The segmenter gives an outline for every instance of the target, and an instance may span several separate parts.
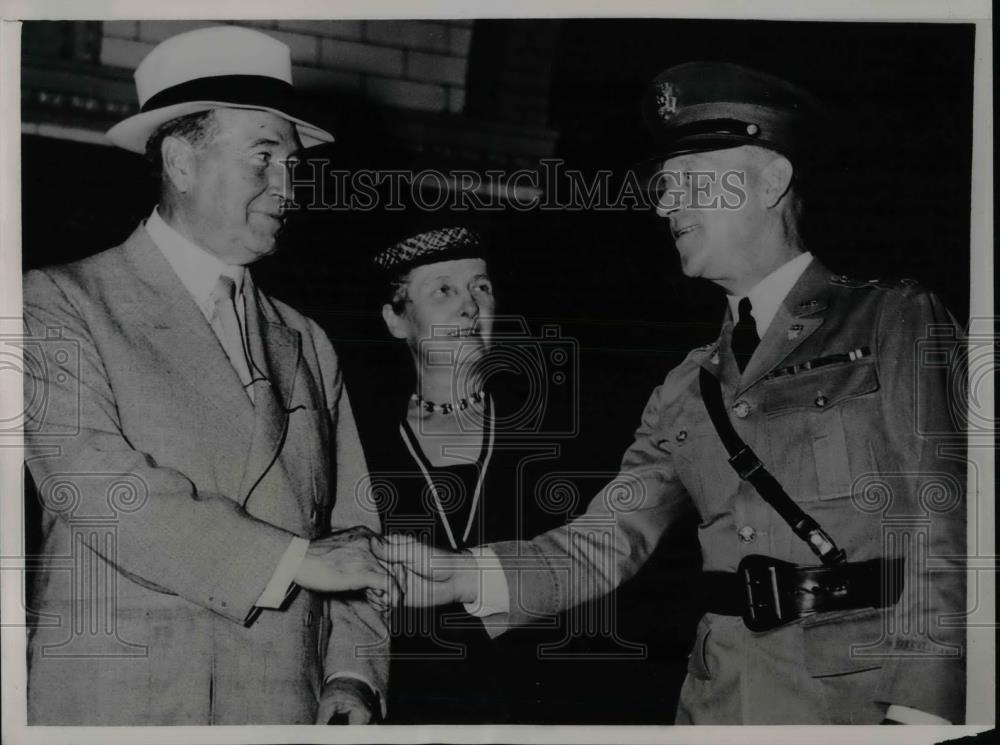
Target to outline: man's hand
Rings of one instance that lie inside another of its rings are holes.
[[[427,607],[455,603],[472,603],[478,600],[480,589],[480,573],[476,558],[469,552],[455,552],[437,549],[412,537],[401,535],[390,535],[372,546],[377,558],[383,562],[397,567],[397,575],[403,590],[403,604],[409,607]]]
[[[343,677],[332,679],[324,686],[316,716],[316,723],[321,725],[334,724],[365,724],[376,723],[381,720],[381,710],[377,696],[365,682],[352,678]]]
[[[336,532],[329,536],[312,541],[294,579],[295,583],[309,590],[326,593],[367,590],[369,599],[381,600],[390,605],[397,603],[400,596],[400,587],[393,572],[373,554],[373,547],[380,544],[380,538],[363,525]]]

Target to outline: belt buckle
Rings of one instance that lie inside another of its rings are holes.
[[[787,590],[788,580],[793,578],[795,564],[761,555],[750,555],[743,558],[737,569],[737,573],[746,594],[746,602],[742,615],[745,626],[750,630],[756,632],[767,631],[799,618],[799,614],[792,597],[792,593]]]

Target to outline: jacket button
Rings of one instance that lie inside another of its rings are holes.
[[[816,406],[821,408],[826,406],[828,400],[823,394],[819,394],[816,398],[814,402]]]
[[[754,528],[750,526],[744,526],[738,530],[738,536],[740,541],[744,543],[749,543],[755,540],[756,536],[756,532]]]
[[[317,507],[313,506],[310,513],[310,523],[314,525],[318,524],[318,512]]]
[[[738,418],[742,419],[747,417],[751,408],[749,403],[745,400],[741,400],[735,403],[732,408],[733,414]]]
[[[683,442],[687,439],[688,435],[686,430],[680,430],[675,437],[678,442]]]
[[[312,611],[307,611],[307,612],[304,618],[304,625],[307,627],[312,627],[314,618]]]

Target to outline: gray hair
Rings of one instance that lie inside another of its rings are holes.
[[[199,147],[212,138],[218,131],[218,123],[213,109],[179,117],[168,121],[162,124],[151,134],[146,143],[145,156],[150,165],[152,174],[156,180],[162,179],[163,170],[162,149],[162,144],[165,139],[170,136],[183,138],[195,147]]]
[[[412,269],[413,268],[391,275],[387,282],[387,295],[388,301],[394,313],[398,316],[402,315],[406,304],[409,300],[408,288]]]

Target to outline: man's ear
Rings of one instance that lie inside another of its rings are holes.
[[[408,322],[404,317],[396,314],[390,304],[387,303],[382,306],[382,316],[387,328],[392,336],[398,339],[403,339],[407,338]]]
[[[761,192],[764,206],[771,209],[778,204],[791,187],[794,172],[794,168],[789,160],[780,154],[761,169]]]
[[[164,177],[168,179],[176,192],[185,194],[190,188],[195,176],[195,154],[193,146],[186,140],[180,137],[172,136],[166,136],[161,144],[161,153]]]

